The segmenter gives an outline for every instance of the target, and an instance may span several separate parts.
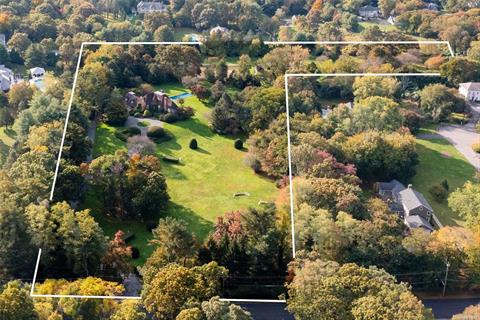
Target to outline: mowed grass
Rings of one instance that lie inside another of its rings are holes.
[[[448,181],[450,192],[463,185],[468,180],[473,178],[475,171],[473,167],[454,146],[450,144],[447,140],[441,138],[431,139],[420,139],[416,138],[417,143],[416,145],[420,163],[416,168],[416,174],[411,181],[415,189],[422,193],[432,206],[436,215],[444,225],[456,226],[465,224],[463,220],[449,208],[446,200],[439,203],[430,195],[429,191],[430,187],[441,182],[445,179]],[[450,155],[447,158],[446,154]]]
[[[181,164],[173,164],[162,161],[162,170],[167,180],[168,192],[171,198],[166,212],[159,213],[158,218],[170,216],[186,221],[189,230],[202,240],[210,233],[217,218],[226,212],[245,209],[257,205],[259,201],[274,201],[278,192],[273,181],[255,174],[250,168],[244,165],[243,161],[248,145],[242,150],[235,150],[234,139],[216,134],[208,127],[208,116],[211,109],[193,95],[185,99],[185,105],[195,109],[195,116],[188,120],[164,125],[166,129],[175,136],[172,140],[158,144],[156,152],[158,157],[165,155],[173,156],[181,159]],[[92,208],[92,214],[108,236],[112,238],[116,231],[121,230],[128,234],[135,234],[134,239],[128,243],[140,249],[140,258],[134,261],[134,265],[142,265],[155,248],[147,245],[152,235],[147,229],[144,223],[133,220],[121,220],[101,214],[102,202],[98,197],[99,193],[92,189],[88,192],[82,208]],[[94,159],[103,154],[113,154],[117,150],[126,150],[126,143],[115,137],[116,128],[103,124],[97,128],[93,154]],[[171,95],[189,92],[178,84],[170,84],[156,87]],[[192,137],[198,141],[199,148],[195,150],[188,148]],[[248,192],[250,196],[233,197],[235,192]]]
[[[0,127],[0,165],[5,160],[9,153],[10,148],[12,147],[15,142],[15,139],[16,135],[14,131],[12,129],[4,127]]]

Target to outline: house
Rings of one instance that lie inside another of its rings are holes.
[[[386,201],[391,211],[396,212],[403,220],[408,229],[417,228],[422,228],[429,232],[433,231],[433,221],[436,225],[436,220],[432,221],[432,217],[434,216],[433,209],[431,206],[421,193],[413,189],[412,185],[410,185],[406,188],[402,183],[394,179],[389,182],[379,182],[377,185],[378,193],[384,201]]]
[[[140,108],[142,112],[146,110],[157,113],[175,113],[178,111],[178,107],[168,95],[160,91],[156,91],[148,93],[143,96],[138,96],[133,92],[129,92],[124,96],[124,101],[130,111]]]
[[[380,17],[380,10],[376,7],[369,5],[365,5],[367,6],[360,7],[359,12],[359,16],[363,17],[361,18],[369,19],[376,18]]]
[[[0,89],[5,92],[9,90],[10,88],[16,81],[14,74],[11,69],[7,68],[3,65],[0,65]]]
[[[30,71],[31,77],[34,79],[42,78],[45,74],[45,69],[44,69],[40,67],[33,67],[35,68],[31,68]]]
[[[390,15],[387,20],[388,23],[392,25],[395,25],[396,21],[396,18]]]
[[[3,45],[6,49],[6,38],[5,34],[0,33],[0,45]]]
[[[473,101],[480,101],[480,82],[468,82],[466,83],[461,83],[459,86],[459,93],[464,96],[466,100]]]
[[[215,34],[221,34],[225,33],[229,31],[227,28],[216,25],[218,26],[215,27],[210,30],[210,34],[211,36]]]
[[[163,12],[167,11],[167,9],[163,2],[148,2],[140,1],[137,5],[136,10],[138,14],[143,14],[157,12]]]

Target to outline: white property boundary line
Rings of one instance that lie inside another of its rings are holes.
[[[290,205],[292,244],[293,258],[296,258],[295,231],[294,206],[293,183],[291,153],[291,142],[290,123],[288,78],[292,77],[373,77],[371,76],[380,77],[398,77],[421,76],[440,76],[440,73],[320,73],[316,74],[306,73],[293,73],[289,74],[287,73],[284,80],[285,84],[286,107],[287,117],[287,135],[288,139],[287,143],[288,155],[289,187],[290,197]]]
[[[49,200],[52,201],[55,187],[59,170],[62,153],[75,92],[76,85],[84,48],[87,45],[200,45],[203,43],[198,41],[196,42],[82,42],[80,49],[73,81],[64,127],[60,148],[58,154],[52,186]],[[453,49],[448,41],[265,41],[264,44],[269,45],[337,45],[360,44],[366,45],[381,44],[442,44],[447,46],[452,57],[455,56]],[[291,168],[291,159],[290,130],[288,100],[288,77],[301,76],[322,76],[322,74],[285,74],[286,105],[287,119],[288,153],[290,192],[292,240],[292,250],[293,258],[295,258],[294,214],[293,213],[293,194]],[[34,298],[72,298],[83,299],[87,298],[94,299],[112,299],[119,300],[132,299],[139,300],[142,296],[93,296],[71,295],[41,294],[35,294],[34,290],[42,251],[40,247],[38,254],[30,294]],[[275,300],[261,299],[222,299],[222,301],[237,302],[247,302],[286,303],[284,299]],[[349,74],[349,76],[355,75],[359,76],[361,74]],[[341,74],[330,74],[339,76]],[[433,75],[431,74],[420,74],[423,75]],[[398,74],[402,76],[408,74]]]

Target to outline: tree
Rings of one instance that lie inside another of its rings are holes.
[[[392,12],[394,10],[396,1],[394,0],[379,0],[378,2],[379,8],[381,12],[384,17],[388,17]]]
[[[42,66],[47,65],[48,60],[47,59],[47,53],[41,44],[37,43],[32,43],[25,52],[24,55],[25,64],[28,68],[32,68],[38,66]]]
[[[193,265],[196,260],[197,252],[198,254],[197,242],[193,234],[188,231],[186,224],[183,220],[178,220],[168,217],[164,219],[160,219],[158,227],[152,230],[153,238],[149,244],[155,246],[155,252],[150,256],[145,265],[147,268],[152,267],[160,268],[169,263],[177,263],[187,267]]]
[[[249,312],[245,311],[240,307],[236,305],[232,304],[226,301],[220,301],[218,297],[212,297],[210,300],[201,302],[201,306],[202,310],[205,316],[206,320],[222,319],[243,320],[248,320],[252,319]]]
[[[174,41],[174,33],[172,28],[166,25],[162,25],[156,29],[153,35],[154,40],[157,41],[167,42],[170,41]]]
[[[31,44],[31,42],[27,34],[25,33],[15,32],[9,40],[7,44],[8,47],[19,55],[23,57],[26,52],[26,51]]]
[[[126,300],[119,304],[117,309],[111,317],[110,320],[146,320],[147,316],[145,312],[143,312],[142,308],[141,303],[137,301]]]
[[[424,111],[427,116],[435,121],[441,121],[446,119],[450,113],[462,111],[465,107],[464,100],[457,96],[448,88],[444,85],[440,84],[432,84],[423,88],[420,92],[420,108]]]
[[[351,263],[340,266],[337,262],[323,261],[317,258],[313,260],[303,259],[293,263],[289,266],[295,274],[294,281],[287,285],[288,293],[287,308],[297,319],[344,319],[348,320],[379,319],[386,317],[390,319],[433,319],[432,315],[410,291],[409,287],[403,283],[397,283],[395,278],[383,270],[375,267],[365,268]]]
[[[92,277],[87,277],[75,281],[69,282],[63,279],[59,280],[49,279],[40,284],[36,284],[36,291],[40,294],[82,295],[85,296],[119,296],[123,294],[125,290],[121,284]],[[87,319],[98,320],[109,319],[116,311],[118,307],[118,302],[110,299],[74,299],[64,298],[58,300],[57,310],[66,317],[73,319]]]
[[[474,61],[480,62],[480,41],[472,41],[470,44],[470,48],[467,53],[468,58]]]
[[[12,117],[16,118],[21,111],[27,109],[32,98],[34,94],[34,88],[27,83],[21,82],[13,85],[8,93],[9,109]]]
[[[284,89],[273,87],[269,87],[267,88],[256,88],[247,93],[245,101],[245,107],[251,112],[251,119],[248,124],[248,131],[253,132],[256,130],[264,130],[270,125],[273,120],[286,110],[285,105],[285,94]]]
[[[87,63],[79,72],[77,82],[78,98],[87,104],[87,111],[92,112],[101,112],[111,96],[112,86],[111,88],[110,72],[105,65],[99,62],[94,62],[92,63]]]
[[[398,104],[390,98],[377,96],[372,96],[361,100],[356,103],[352,113],[351,132],[353,133],[357,133],[369,130],[390,131],[394,131],[400,128],[404,121],[403,117],[400,112],[400,108]]]
[[[123,98],[118,88],[117,88],[112,91],[110,96],[103,109],[103,117],[105,122],[111,125],[119,126],[124,124],[128,117],[128,112]]]
[[[29,288],[18,281],[10,281],[2,289],[0,293],[0,318],[7,320],[37,320],[38,318],[37,314],[34,309],[34,304],[32,299],[29,295]]]
[[[46,202],[39,205],[32,204],[27,207],[26,211],[28,231],[35,246],[43,248],[48,254],[46,265],[54,265],[63,261],[63,264],[67,266],[67,270],[75,272],[77,274],[89,275],[93,270],[97,271],[106,248],[106,241],[103,231],[90,215],[89,210],[79,211],[75,212],[68,203],[64,202],[57,203],[49,208]]]
[[[374,77],[365,76],[363,77],[356,77],[353,86],[354,94],[357,99],[365,99],[374,96],[378,96],[392,98],[396,96],[399,89],[399,83],[395,78]]]
[[[228,75],[228,67],[225,61],[225,60],[222,59],[215,64],[215,75],[217,80],[222,82],[226,82],[225,81]]]
[[[0,276],[5,279],[14,278],[22,278],[27,277],[29,272],[26,266],[34,262],[31,255],[35,254],[30,242],[29,236],[25,236],[25,225],[22,219],[20,211],[17,204],[11,199],[13,195],[2,195],[2,206],[0,206]],[[7,188],[1,191],[5,192],[10,189],[14,189],[12,185],[8,186],[5,182],[2,181],[2,187]],[[3,309],[0,307],[0,316]]]
[[[147,311],[159,319],[174,319],[180,312],[188,301],[189,303],[207,300],[218,294],[221,280],[227,276],[227,270],[219,266],[214,262],[205,265],[188,268],[175,264],[170,264],[158,270],[145,279],[146,285],[142,294],[143,299],[143,303]]]
[[[461,216],[466,219],[469,224],[474,225],[480,223],[480,184],[468,181],[462,187],[457,189],[451,193],[448,199],[448,203],[452,210],[456,212]]]
[[[304,63],[308,58],[309,54],[308,49],[297,46],[286,46],[284,47],[277,47],[272,50],[263,56],[263,58],[257,62],[258,66],[263,70],[262,73],[268,80],[273,82],[277,77],[282,76],[288,71],[291,73],[294,72],[300,72],[304,70]]]
[[[457,86],[461,83],[465,82],[474,81],[480,77],[480,63],[475,61],[469,60],[465,58],[453,58],[448,61],[440,66],[440,72],[442,76],[446,78],[451,84]]]

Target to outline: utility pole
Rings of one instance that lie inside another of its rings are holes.
[[[450,264],[450,263],[447,259],[446,265],[446,269],[444,283],[442,284],[444,284],[442,296],[445,296],[446,289],[447,285],[448,275]]]

